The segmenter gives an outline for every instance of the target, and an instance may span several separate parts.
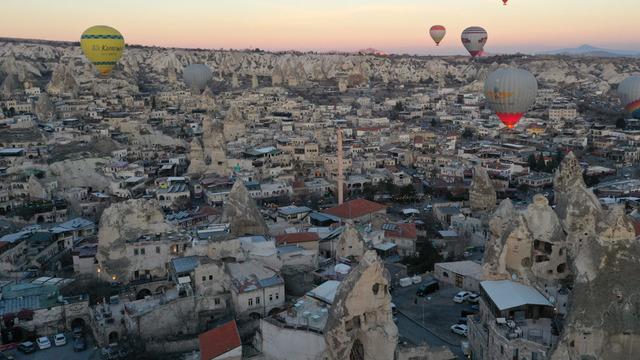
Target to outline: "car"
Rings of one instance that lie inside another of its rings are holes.
[[[27,354],[35,352],[37,349],[34,343],[30,341],[29,341],[21,343],[18,347],[17,346],[18,351],[23,352],[21,353]]]
[[[82,337],[74,339],[73,346],[74,353],[75,352],[80,352],[86,350],[87,346],[87,345],[86,341],[84,337]]]
[[[465,325],[469,324],[467,322],[467,317],[460,317],[458,320],[457,324]]]
[[[467,325],[459,324],[454,324],[456,325],[452,325],[451,328],[450,328],[453,333],[466,337],[468,333],[468,329]]]
[[[417,289],[416,294],[417,296],[422,297],[435,292],[439,290],[439,284],[436,280],[431,280],[422,285]]]
[[[468,251],[464,251],[463,253],[463,257],[468,258],[472,256],[473,255],[472,253]]]
[[[76,339],[83,337],[83,329],[79,327],[75,327],[77,328],[73,328],[72,333],[73,331],[73,337]]]
[[[39,337],[36,341],[38,348],[41,350],[47,349],[51,347],[51,343],[48,337],[44,336],[43,337]]]
[[[67,343],[65,335],[61,333],[54,335],[54,342],[55,346],[63,346]]]
[[[461,317],[466,317],[470,315],[474,315],[478,314],[479,311],[472,309],[464,309],[462,310],[461,311]]]
[[[467,299],[468,302],[473,303],[478,303],[480,296],[479,294],[475,293],[470,293]]]
[[[463,303],[468,297],[470,293],[466,291],[460,291],[454,296],[453,301],[457,303]]]

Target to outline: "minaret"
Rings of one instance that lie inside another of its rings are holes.
[[[338,205],[341,205],[343,202],[343,180],[344,182],[343,173],[343,152],[342,135],[343,137],[342,129],[338,128],[337,131],[337,148],[338,170],[338,175],[337,179],[338,183]]]

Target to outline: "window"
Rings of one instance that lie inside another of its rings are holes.
[[[140,249],[140,254],[143,255],[145,255],[145,249],[143,248]]]
[[[269,302],[272,302],[273,300],[273,294],[270,294],[269,297]]]
[[[220,298],[215,298],[214,301],[215,305],[220,305],[221,301],[220,302]]]
[[[279,294],[277,293],[275,293],[275,296],[276,300],[279,299]]]
[[[250,298],[248,300],[248,306],[253,306],[253,300],[254,299]]]
[[[139,278],[139,272],[137,269],[134,273],[134,278],[137,279]]]
[[[203,282],[206,281],[206,276],[202,276],[202,280]]]
[[[160,247],[158,246],[156,246],[156,253],[159,254],[160,254]]]
[[[211,275],[209,275],[209,280],[213,280],[213,276]]]
[[[260,297],[256,297],[256,305],[259,305],[260,303]]]
[[[139,250],[138,249],[134,249],[134,254],[136,257],[139,253]]]

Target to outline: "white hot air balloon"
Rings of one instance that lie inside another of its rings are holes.
[[[435,25],[430,28],[430,29],[429,33],[432,39],[433,39],[437,46],[439,46],[439,44],[443,39],[446,34],[446,29],[444,26],[440,25]]]
[[[484,28],[476,26],[472,26],[465,29],[460,37],[465,48],[468,50],[472,57],[476,57],[482,55],[484,47],[488,39],[488,34]]]
[[[484,91],[485,96],[489,105],[504,124],[509,128],[513,128],[535,101],[537,96],[538,86],[536,79],[530,72],[526,70],[508,67],[499,69],[489,74],[485,82]]]
[[[208,82],[212,79],[213,75],[211,69],[207,66],[203,64],[191,64],[184,68],[183,73],[183,80],[186,85],[193,90],[200,92],[204,90]]]
[[[626,112],[630,114],[634,119],[640,119],[640,76],[631,76],[622,81],[619,85],[617,91],[621,99],[622,104],[625,108]]]

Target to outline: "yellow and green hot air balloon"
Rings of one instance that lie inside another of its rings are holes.
[[[88,60],[95,65],[99,72],[103,75],[108,75],[122,55],[125,44],[122,34],[115,29],[108,26],[99,25],[90,27],[82,34],[80,43],[83,51]]]

